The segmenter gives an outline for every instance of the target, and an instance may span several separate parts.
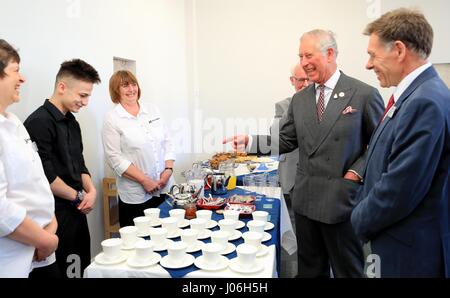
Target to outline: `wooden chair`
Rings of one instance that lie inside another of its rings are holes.
[[[120,227],[119,223],[118,208],[118,197],[116,185],[116,179],[114,178],[107,177],[103,179],[103,200],[104,222],[104,238],[107,239],[112,237],[114,233],[119,233],[119,229]]]

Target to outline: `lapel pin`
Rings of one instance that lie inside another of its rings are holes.
[[[336,93],[334,96],[334,99],[338,99],[338,95]]]
[[[340,94],[339,92],[339,97],[343,98],[345,95],[344,91],[343,93],[342,91]]]

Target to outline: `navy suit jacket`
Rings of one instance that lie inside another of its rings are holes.
[[[450,277],[450,226],[449,222],[450,168],[450,90],[439,77],[434,68],[430,67],[417,77],[396,102],[394,113],[380,124],[370,141],[364,176],[364,185],[359,194],[360,201],[352,212],[351,220],[356,233],[364,242],[371,241],[372,252],[381,258],[381,277]]]

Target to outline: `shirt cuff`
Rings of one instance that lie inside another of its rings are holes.
[[[129,161],[122,161],[118,167],[114,169],[115,173],[120,177],[122,177],[123,173],[129,168],[132,163]]]
[[[7,203],[5,208],[7,210],[3,210],[0,213],[3,216],[0,220],[0,238],[8,235],[15,231],[19,225],[23,222],[26,216],[26,209],[15,204],[11,203]],[[4,208],[5,206],[1,206]]]

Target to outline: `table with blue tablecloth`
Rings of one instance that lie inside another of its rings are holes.
[[[126,262],[115,265],[101,265],[94,262],[85,270],[84,277],[88,278],[109,277],[174,277],[174,278],[187,277],[265,277],[269,278],[278,276],[280,260],[280,251],[282,246],[290,255],[297,250],[295,237],[283,197],[280,188],[273,188],[269,187],[261,188],[246,188],[238,188],[228,193],[228,196],[235,194],[244,195],[256,195],[256,200],[255,204],[257,210],[262,210],[267,211],[270,215],[269,220],[275,225],[274,229],[267,231],[271,235],[271,239],[263,244],[269,247],[269,253],[265,256],[257,259],[264,264],[264,270],[253,274],[243,274],[235,272],[228,268],[218,271],[209,271],[201,270],[194,265],[180,269],[167,269],[162,267],[158,264],[147,268],[133,268],[128,266]],[[169,216],[170,205],[165,202],[159,206],[161,210],[160,217],[163,218]],[[223,219],[223,215],[213,212],[212,219],[216,221]],[[245,241],[241,238],[231,242],[237,246]],[[236,251],[226,256],[229,260],[236,257]],[[195,257],[201,256],[201,251],[190,253]],[[248,217],[239,219],[246,223],[252,218]],[[167,255],[167,250],[159,253],[163,257]],[[243,233],[249,230],[246,226],[240,230]],[[212,240],[208,238],[202,242],[208,243]],[[175,238],[174,241],[180,241],[180,238]],[[211,230],[217,230],[220,228],[216,227]],[[133,252],[127,252],[129,255]]]

